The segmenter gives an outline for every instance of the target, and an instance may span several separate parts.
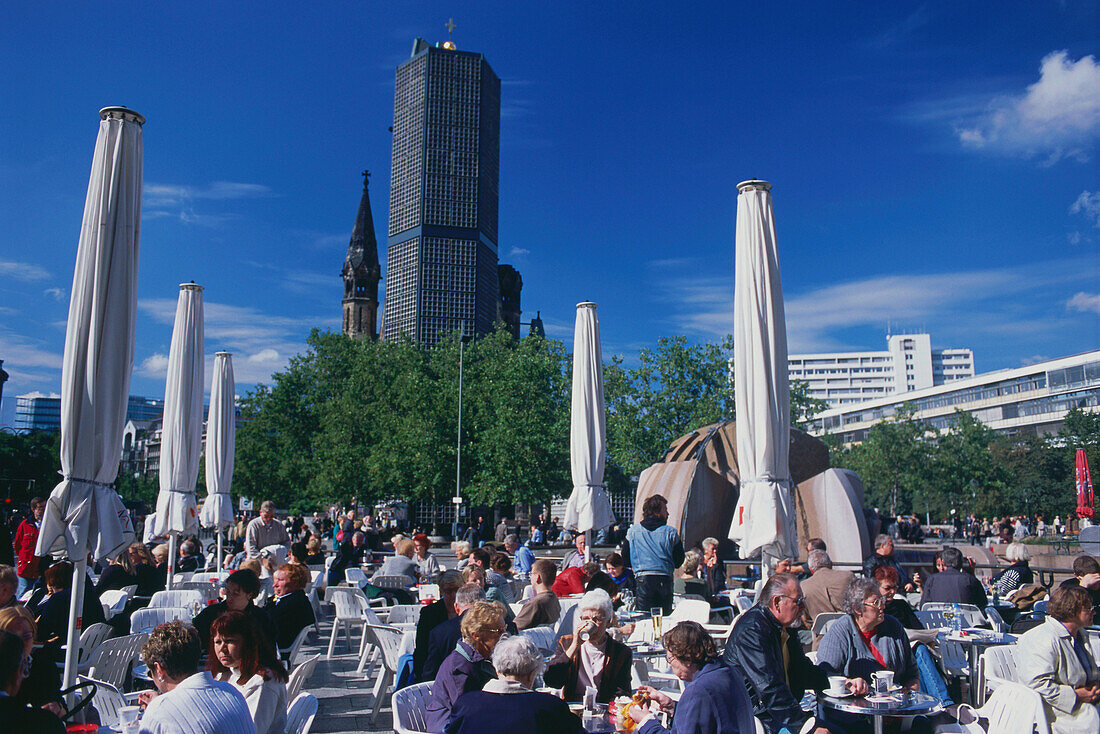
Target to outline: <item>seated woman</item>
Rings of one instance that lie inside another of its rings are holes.
[[[16,597],[16,593],[18,586],[18,577],[15,570],[12,566],[4,565],[0,565],[0,610],[19,605]]]
[[[1024,543],[1016,541],[1009,544],[1004,555],[1011,564],[992,578],[992,587],[995,594],[1001,597],[1006,597],[1012,592],[1024,585],[1034,583],[1034,576],[1029,564],[1031,556],[1029,551]]]
[[[430,552],[431,542],[427,535],[420,533],[414,536],[413,540],[415,551],[415,559],[419,566],[420,578],[427,582],[434,582],[437,577],[441,572],[441,568],[435,556]]]
[[[151,553],[155,563],[155,570],[157,574],[157,584],[160,590],[166,589],[167,584],[168,562],[168,555],[169,549],[167,543],[162,543],[152,548]]]
[[[267,613],[255,605],[254,601],[260,591],[260,583],[256,574],[249,570],[243,569],[231,573],[223,583],[223,599],[217,603],[206,607],[194,618],[193,624],[199,635],[200,643],[204,649],[209,647],[210,638],[209,633],[213,622],[220,616],[229,611],[243,612],[254,618],[268,643],[270,649],[274,651],[274,642],[277,636],[276,629]]]
[[[133,564],[133,557],[128,547],[111,559],[107,567],[102,572],[98,581],[95,586],[95,594],[100,597],[105,591],[122,589],[127,586],[137,585],[136,570]]]
[[[287,698],[286,683],[288,679],[287,671],[261,639],[262,634],[253,619],[243,612],[230,611],[219,616],[211,626],[207,668],[216,680],[231,683],[244,697],[255,725],[257,734],[283,734],[286,728]]]
[[[683,562],[674,576],[673,587],[674,593],[679,595],[690,594],[699,596],[709,601],[709,595],[705,580],[699,577],[699,568],[702,557],[697,551],[690,550],[685,553]]]
[[[214,680],[210,673],[198,671],[200,652],[198,637],[194,628],[184,622],[177,620],[156,627],[140,652],[157,690],[142,692],[140,700],[145,709],[141,719],[141,732],[152,734],[171,732],[187,732],[191,734],[256,734],[256,728],[245,700],[231,684]]]
[[[1063,586],[1055,589],[1048,604],[1046,620],[1021,636],[1016,648],[1017,675],[1019,682],[1038,692],[1042,699],[1052,734],[1070,734],[1100,731],[1100,674],[1082,630],[1094,623],[1094,610],[1092,600],[1087,590],[1080,586]]]
[[[551,661],[544,677],[548,686],[562,688],[565,701],[582,701],[587,685],[597,688],[597,702],[606,703],[619,695],[630,695],[631,689],[632,653],[627,646],[610,638],[606,631],[613,618],[612,602],[608,594],[600,588],[586,593],[578,603],[573,635],[563,636],[559,641],[559,649]]]
[[[667,694],[643,685],[641,689],[666,712],[674,713],[671,734],[696,734],[700,732],[754,732],[752,707],[742,677],[725,664],[710,634],[697,622],[685,621],[678,624],[662,636],[671,671],[686,684],[677,704]],[[661,726],[647,709],[641,710],[635,707],[630,710],[630,716],[639,725],[638,734],[665,734],[671,731]]]
[[[30,657],[30,666],[15,698],[23,705],[46,709],[57,715],[61,715],[61,681],[60,670],[56,664],[54,658],[41,649],[34,650],[37,628],[30,613],[23,606],[16,605],[0,610],[0,631],[8,632],[18,637],[23,641],[26,655]]]
[[[899,621],[885,613],[886,603],[874,581],[866,578],[854,578],[846,588],[842,609],[847,615],[836,621],[823,636],[818,649],[817,663],[829,675],[842,675],[848,678],[860,678],[870,681],[873,673],[883,670],[894,671],[896,684],[916,690],[920,687],[919,672],[905,630]],[[833,712],[833,720],[854,731],[865,723],[847,715]]]
[[[264,565],[259,558],[250,558],[241,562],[238,570],[245,570],[253,572],[259,581],[260,587],[255,599],[255,604],[260,607],[264,606],[273,594],[273,580]]]
[[[530,639],[518,636],[502,640],[493,651],[492,659],[498,678],[487,681],[481,690],[475,690],[462,694],[455,702],[443,731],[449,734],[482,734],[486,732],[528,732],[532,734],[579,734],[583,731],[580,719],[569,711],[568,706],[560,699],[550,694],[532,691],[534,682],[544,665],[541,653]]]
[[[273,582],[275,596],[264,608],[277,633],[277,644],[280,651],[290,648],[302,629],[313,625],[316,621],[313,607],[304,590],[310,579],[310,575],[305,566],[288,563],[279,568],[274,575]]]
[[[130,561],[135,571],[135,582],[137,586],[135,597],[150,597],[158,591],[164,590],[165,586],[164,581],[158,571],[156,561],[145,544],[140,542],[135,542],[129,546]]]
[[[381,567],[374,576],[403,576],[407,578],[407,586],[415,586],[420,572],[419,565],[413,558],[415,546],[412,540],[401,539],[396,542],[394,555],[387,558]]]
[[[46,570],[43,577],[47,591],[47,595],[38,607],[37,631],[38,641],[43,643],[57,655],[56,660],[63,660],[64,656],[61,647],[67,635],[73,573],[73,565],[66,560],[55,564]],[[82,611],[82,624],[84,628],[96,623],[105,622],[102,607],[89,582],[84,585],[84,595]]]
[[[604,561],[606,573],[613,579],[620,590],[628,589],[633,593],[635,589],[635,578],[632,569],[626,565],[625,561],[619,553],[610,553]]]
[[[3,718],[6,730],[16,732],[35,732],[35,734],[62,734],[66,728],[56,716],[41,710],[29,708],[22,704],[16,699],[24,677],[29,654],[21,640],[13,634],[0,631],[0,701],[0,714]]]
[[[462,637],[454,650],[445,658],[436,675],[425,714],[425,726],[429,732],[441,732],[450,715],[454,702],[463,694],[480,689],[496,675],[489,660],[504,631],[503,613],[497,604],[486,602],[477,602],[462,615],[460,624]]]
[[[923,625],[917,617],[912,607],[907,600],[896,595],[900,586],[900,577],[896,569],[892,566],[880,565],[873,570],[873,577],[886,604],[884,611],[888,615],[893,617],[899,621],[905,629],[924,630]]]
[[[306,542],[306,549],[307,553],[305,561],[307,566],[324,566],[326,559],[319,536],[311,535]]]

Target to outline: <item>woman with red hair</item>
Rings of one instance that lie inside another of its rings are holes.
[[[208,668],[215,679],[233,684],[244,696],[256,727],[257,734],[283,734],[286,727],[287,695],[286,691],[287,671],[266,644],[261,644],[261,633],[254,619],[242,612],[230,611],[219,616],[211,626]]]
[[[426,582],[435,582],[437,577],[441,572],[440,566],[437,560],[430,552],[431,542],[428,536],[422,533],[414,535],[412,539],[415,547],[415,557],[420,569],[420,579]]]

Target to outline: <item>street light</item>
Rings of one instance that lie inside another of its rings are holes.
[[[462,415],[463,374],[464,364],[464,345],[470,338],[463,334],[460,338],[460,356],[458,394],[458,413],[456,447],[456,487],[455,494],[452,500],[455,506],[455,529],[458,530],[459,515],[462,499],[460,491],[461,485],[461,449]]]

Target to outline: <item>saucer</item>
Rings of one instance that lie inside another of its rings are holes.
[[[832,698],[845,698],[854,695],[854,694],[846,688],[840,693],[834,693],[827,690],[823,691],[824,695],[828,696]]]

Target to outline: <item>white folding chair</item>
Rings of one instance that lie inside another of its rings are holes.
[[[178,585],[173,591],[173,593],[177,590],[184,591],[188,590],[195,591],[202,595],[203,603],[218,599],[218,587],[217,583],[211,583],[204,578],[203,580],[192,580]]]
[[[395,734],[422,734],[428,731],[426,720],[426,707],[431,698],[431,693],[433,682],[426,682],[411,685],[394,692],[391,697],[393,727]]]
[[[557,636],[553,627],[546,625],[542,625],[525,629],[519,632],[519,635],[530,639],[541,652],[545,655],[554,655]]]
[[[979,660],[979,674],[983,688],[977,700],[979,706],[983,704],[989,693],[1007,683],[1013,683],[1017,682],[1015,673],[1016,669],[1015,650],[1015,645],[1004,645],[989,648],[983,652]]]
[[[373,726],[382,707],[383,695],[388,687],[396,680],[396,675],[399,662],[401,641],[403,636],[403,632],[390,626],[382,625],[367,624],[366,628],[374,638],[375,643],[382,652],[383,669],[377,677],[373,692],[375,704],[371,719],[371,725]]]
[[[129,597],[124,590],[106,590],[100,596],[100,601],[104,611],[104,619],[109,620],[124,610]]]
[[[106,640],[96,648],[89,661],[87,677],[107,683],[121,690],[133,663],[139,657],[141,647],[147,641],[149,634],[139,633]]]
[[[312,627],[308,625],[301,629],[289,648],[284,649],[280,649],[280,656],[286,661],[288,668],[293,667],[298,656],[301,648]]]
[[[837,621],[846,615],[841,612],[823,612],[816,615],[812,623],[811,631],[815,640],[826,633],[829,627]]]
[[[309,679],[321,657],[321,652],[305,659],[292,670],[286,685],[287,691],[287,699],[292,700],[297,696],[305,682]]]
[[[351,631],[352,627],[364,627],[368,621],[366,615],[369,609],[366,597],[356,585],[351,587],[327,587],[326,592],[326,600],[334,605],[335,611],[326,658],[331,659],[338,634],[343,629],[350,652],[352,648],[352,642]],[[360,645],[360,654],[365,646],[366,633],[364,629],[364,638]]]
[[[709,623],[711,607],[705,600],[684,598],[674,608],[671,614],[666,616],[663,623],[664,629],[671,629],[682,621],[693,621],[702,625]]]
[[[753,603],[753,599],[747,595],[739,595],[734,597],[733,602],[738,614],[742,614],[752,607]]]
[[[345,569],[345,580],[349,586],[354,586],[361,588],[369,582],[367,577],[363,570],[357,567],[352,567]]]
[[[410,589],[414,584],[410,577],[402,575],[380,575],[376,574],[370,579],[370,583],[381,588],[396,589]]]
[[[166,607],[193,607],[197,605],[201,607],[205,605],[205,598],[202,593],[193,589],[174,589],[169,591],[159,591],[153,594],[147,608],[152,609]]]
[[[947,674],[954,677],[969,677],[969,665],[965,651],[961,643],[947,639],[947,633],[939,633],[937,637],[937,649],[944,669]]]
[[[151,631],[161,624],[177,620],[191,621],[194,615],[191,609],[180,607],[160,607],[156,608],[148,608],[136,610],[131,617],[131,634]]]
[[[415,625],[418,621],[423,607],[420,605],[402,605],[398,604],[389,608],[389,614],[385,621],[388,625],[409,624]]]
[[[308,693],[300,693],[289,706],[287,712],[286,734],[309,734],[318,710],[318,701],[314,696]]]
[[[993,631],[1004,634],[1008,632],[1008,626],[1004,621],[999,612],[994,607],[990,606],[985,611],[985,615],[989,622]]]
[[[77,672],[82,673],[87,671],[93,654],[103,642],[107,640],[114,629],[109,625],[104,623],[95,623],[83,630],[78,643]]]
[[[99,716],[100,726],[118,730],[119,726],[119,709],[125,706],[137,705],[140,692],[124,693],[115,686],[108,683],[81,675],[78,680],[96,683],[96,691],[90,706],[96,710]]]

